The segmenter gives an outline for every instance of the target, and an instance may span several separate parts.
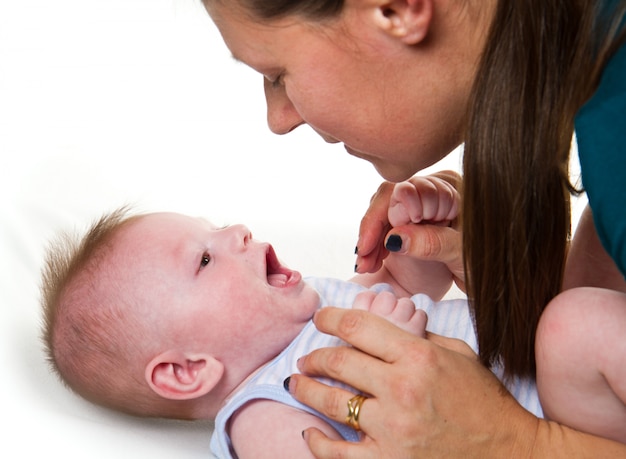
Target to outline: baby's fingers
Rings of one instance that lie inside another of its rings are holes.
[[[371,290],[367,290],[357,294],[354,300],[352,307],[354,309],[362,310],[366,311],[370,311],[373,303],[377,293]]]
[[[387,291],[382,291],[384,292],[374,293],[374,295],[369,311],[381,317],[388,317],[394,310],[396,303],[397,299],[396,295],[392,293]]]
[[[424,218],[424,213],[423,202],[415,186],[410,182],[402,182],[395,185],[389,201],[388,220],[392,226],[399,226],[411,223],[420,223]],[[432,192],[436,192],[433,187]]]
[[[443,223],[452,221],[458,216],[460,199],[457,190],[449,183],[436,177],[429,176],[425,177],[414,177],[409,181],[396,184],[391,195],[389,204],[388,219],[392,227],[425,221],[433,223]]]
[[[387,318],[393,323],[404,330],[418,336],[424,337],[426,332],[425,330],[427,322],[427,314],[422,310],[416,309],[413,301],[408,298],[403,298],[398,301],[392,314]]]
[[[385,291],[378,293],[369,290],[360,293],[357,295],[353,304],[353,309],[366,310],[381,317],[385,318],[390,322],[404,330],[416,335],[423,337],[425,332],[426,319],[426,314],[422,311],[416,311],[413,301],[409,298],[397,298],[393,293]]]

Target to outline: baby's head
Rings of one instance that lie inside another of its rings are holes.
[[[281,265],[270,245],[254,240],[246,226],[240,225],[219,228],[204,220],[171,213],[160,213],[130,216],[122,210],[103,216],[80,241],[65,235],[49,251],[43,277],[44,339],[52,366],[67,385],[82,396],[96,403],[136,415],[192,419],[213,417],[222,399],[253,371],[279,353],[299,332],[318,306],[318,295],[302,281],[300,274]]]

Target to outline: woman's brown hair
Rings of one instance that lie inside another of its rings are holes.
[[[463,213],[463,241],[467,291],[475,314],[481,362],[486,365],[502,362],[508,375],[535,375],[535,333],[540,316],[546,305],[561,289],[570,225],[569,195],[572,190],[568,177],[568,162],[574,127],[574,118],[581,105],[592,95],[607,59],[620,41],[615,36],[626,1],[613,1],[614,15],[601,14],[596,0],[504,0],[499,2],[475,81],[469,111],[464,158]]]

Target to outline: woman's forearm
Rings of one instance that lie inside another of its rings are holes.
[[[557,423],[545,420],[541,420],[538,426],[535,442],[530,457],[533,458],[568,459],[583,458],[626,458],[626,445],[610,440],[577,431]]]

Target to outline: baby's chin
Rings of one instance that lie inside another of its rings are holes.
[[[320,296],[316,290],[309,285],[305,283],[302,293],[302,314],[303,312],[302,320],[308,321],[312,319],[315,313],[321,306],[321,300]]]

